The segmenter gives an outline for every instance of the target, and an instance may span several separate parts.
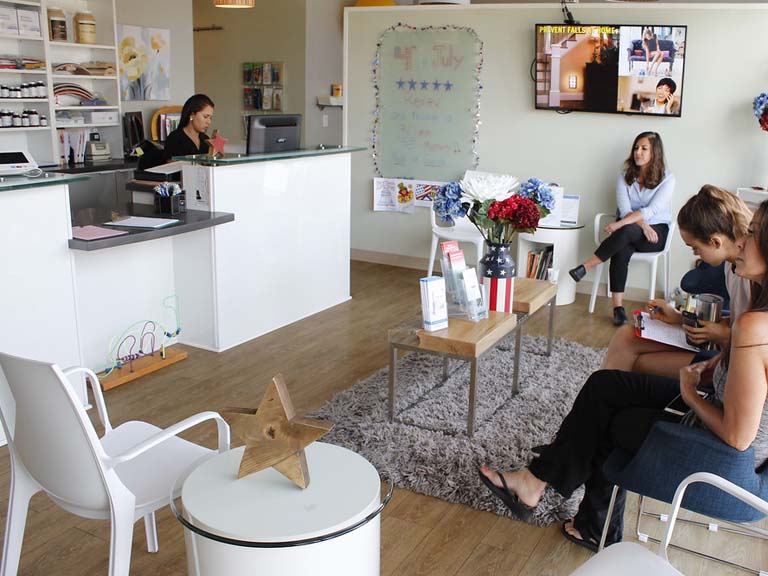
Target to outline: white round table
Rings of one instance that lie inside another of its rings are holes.
[[[216,455],[200,464],[184,479],[181,488],[181,509],[173,509],[185,527],[189,574],[196,576],[301,576],[308,574],[342,576],[378,576],[380,572],[380,537],[381,485],[378,472],[367,460],[352,451],[326,443],[316,442],[305,448],[311,483],[305,490],[300,488],[274,469],[269,468],[237,480],[237,473],[244,447]]]

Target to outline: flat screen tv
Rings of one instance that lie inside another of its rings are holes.
[[[535,89],[536,108],[563,111],[572,110],[628,114],[649,114],[678,117],[682,114],[687,27],[678,25],[554,24],[537,24],[535,28],[536,44]]]

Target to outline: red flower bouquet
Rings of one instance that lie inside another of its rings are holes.
[[[539,207],[532,199],[517,195],[513,195],[504,200],[493,202],[488,208],[486,221],[488,225],[486,229],[488,241],[498,243],[508,243],[512,241],[515,232],[534,232],[538,225],[541,214]]]

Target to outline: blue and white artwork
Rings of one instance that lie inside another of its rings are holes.
[[[125,101],[146,100],[170,100],[170,31],[166,29],[151,28],[128,25],[118,25],[119,41],[119,66],[121,99]]]

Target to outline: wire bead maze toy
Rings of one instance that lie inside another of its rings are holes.
[[[166,358],[166,347],[172,339],[181,332],[181,317],[176,295],[172,295],[163,299],[162,304],[163,308],[171,310],[175,319],[175,329],[171,330],[164,326],[160,321],[148,319],[136,321],[130,325],[117,337],[110,340],[109,357],[111,364],[104,372],[105,377],[117,369],[122,369],[127,363],[129,372],[133,372],[133,362],[145,356],[153,356],[158,351],[162,359]],[[161,340],[159,348],[156,348],[158,330],[160,332]]]

